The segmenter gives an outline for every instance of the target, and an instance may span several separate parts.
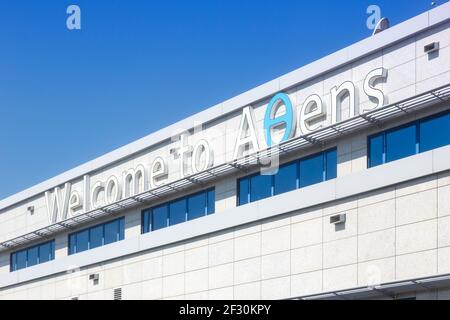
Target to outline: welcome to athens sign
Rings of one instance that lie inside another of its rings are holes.
[[[239,158],[246,152],[255,152],[266,147],[270,147],[294,137],[310,133],[321,128],[329,116],[332,124],[337,123],[341,109],[341,103],[345,96],[349,98],[349,117],[384,106],[385,97],[383,92],[375,87],[375,82],[382,80],[387,81],[387,69],[379,68],[368,73],[363,83],[363,91],[374,103],[370,109],[360,110],[359,106],[356,101],[356,88],[353,82],[347,81],[331,89],[331,115],[327,115],[327,109],[321,96],[314,94],[309,96],[301,106],[293,106],[289,96],[284,93],[278,93],[270,101],[266,110],[262,129],[257,129],[253,110],[250,106],[243,109],[240,121],[239,130],[234,146],[233,159]],[[68,182],[63,188],[59,187],[45,193],[46,204],[50,224],[61,221],[78,214],[88,212],[94,209],[107,205],[165,184],[168,180],[168,158],[172,161],[179,161],[180,168],[179,172],[180,178],[192,173],[199,173],[215,165],[214,160],[214,151],[207,139],[202,139],[194,145],[190,145],[185,134],[181,134],[177,142],[179,146],[175,148],[174,157],[156,157],[148,166],[141,164],[122,173],[121,177],[112,175],[105,181],[98,181],[91,185],[90,176],[86,174],[83,178],[83,193],[72,189],[72,184]],[[258,133],[262,130],[264,134],[265,147],[259,144]],[[274,133],[275,129],[283,134],[275,140]],[[279,112],[282,107],[284,112]]]

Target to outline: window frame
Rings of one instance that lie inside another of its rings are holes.
[[[319,153],[313,154],[297,160],[298,164],[297,180],[298,180],[299,189],[303,188],[319,183],[326,181],[326,157],[327,153],[335,149],[329,149],[331,150],[326,150]],[[301,162],[310,160],[315,158],[319,156],[321,156],[322,164],[322,181],[318,182],[301,187]]]
[[[428,121],[442,117],[450,114],[450,109],[449,109],[423,118],[408,122],[401,125],[390,128],[386,130],[375,133],[368,136],[366,141],[367,151],[367,169],[373,168],[389,163],[403,159],[426,152],[431,151],[438,148],[429,149],[431,150],[422,151],[421,131],[420,128],[422,123]],[[386,138],[388,134],[411,126],[415,126],[415,153],[409,156],[399,158],[399,159],[388,161],[387,152],[387,140]],[[383,137],[382,138],[382,163],[371,167],[371,140],[379,136]]]
[[[68,234],[68,245],[67,247],[68,255],[72,255],[88,251],[108,245],[117,242],[124,240],[126,236],[121,237],[121,228],[123,224],[123,230],[125,230],[125,222],[124,224],[125,217],[121,217],[108,221],[104,222],[100,224],[94,225]],[[113,242],[105,243],[105,226],[116,221],[118,224],[118,240]],[[102,229],[102,244],[95,247],[91,247],[91,230],[95,229],[101,227]],[[86,231],[88,236],[87,245],[87,249],[82,251],[78,251],[77,244],[78,239],[77,235]],[[73,253],[72,250],[72,244],[73,246]],[[120,222],[123,221],[123,223]]]
[[[414,122],[407,123],[397,127],[389,129],[384,132],[384,144],[383,142],[384,153],[385,153],[383,158],[386,162],[385,163],[393,162],[404,158],[418,154],[418,150],[420,135],[419,137],[418,126],[418,121],[414,121]],[[414,133],[414,154],[408,156],[397,158],[398,159],[388,161],[388,155],[387,153],[388,143],[387,139],[389,134],[405,129],[410,127],[413,129]]]
[[[449,110],[443,111],[431,116],[429,116],[425,118],[417,120],[419,122],[418,125],[419,140],[420,138],[418,149],[420,154],[421,153],[422,153],[434,150],[435,149],[443,147],[444,146],[433,148],[428,150],[422,151],[422,148],[421,143],[422,145],[421,136],[421,126],[422,122],[431,121],[431,120],[450,115],[450,108]]]
[[[293,190],[287,192],[290,192],[304,188],[310,186],[310,185],[302,187],[300,185],[300,162],[306,160],[311,159],[320,155],[322,156],[322,181],[318,183],[320,183],[335,179],[336,178],[327,178],[327,171],[328,167],[327,162],[327,155],[332,152],[336,152],[336,166],[337,164],[337,146],[318,152],[309,155],[305,157],[294,160],[289,161],[279,166],[280,169],[291,165],[296,165],[296,188]],[[239,207],[245,205],[255,202],[256,201],[251,201],[251,179],[261,174],[260,172],[255,172],[255,173],[238,178],[237,181],[236,205]],[[241,186],[240,182],[247,179],[247,187],[248,191],[246,203],[240,204],[241,193]],[[271,195],[268,197],[260,200],[267,199],[276,196],[280,195],[286,192],[275,194],[275,174],[271,174]]]
[[[10,253],[10,272],[14,272],[32,267],[52,261],[55,259],[55,239],[54,239],[44,242],[16,251]],[[41,262],[41,247],[50,244],[50,259]],[[28,260],[29,258],[29,251],[37,248],[37,263],[30,265]],[[17,262],[17,255],[20,253],[25,253],[25,266],[21,268],[16,268]]]
[[[187,195],[179,198],[175,198],[169,201],[161,203],[145,209],[141,210],[141,234],[145,234],[160,230],[162,230],[173,226],[191,221],[214,214],[215,212],[215,187],[210,187],[210,188]],[[189,199],[200,195],[204,196],[204,214],[193,219],[189,219]],[[171,224],[170,217],[171,217],[170,206],[174,203],[181,202],[184,201],[185,211],[185,220],[176,224]],[[154,229],[154,217],[153,210],[161,207],[165,207],[167,211],[167,223],[165,227]],[[212,191],[214,195],[211,206],[209,202],[209,196]],[[209,212],[210,207],[211,207],[212,211],[213,212]]]

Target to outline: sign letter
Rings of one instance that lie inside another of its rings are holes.
[[[387,69],[382,68],[378,68],[370,72],[366,77],[364,83],[364,91],[367,96],[372,99],[377,99],[377,105],[373,108],[367,108],[361,111],[364,113],[372,109],[380,108],[384,105],[385,99],[384,95],[382,91],[374,88],[374,82],[380,79],[385,79],[388,73]]]
[[[53,200],[52,195],[50,191],[45,192],[46,203],[48,214],[50,224],[52,224],[66,219],[69,205],[69,200],[71,192],[71,184],[66,182],[64,189],[64,194],[62,199],[61,196],[61,191],[59,187],[55,187],[53,194]]]
[[[244,148],[251,145],[252,151],[259,151],[259,146],[257,138],[254,122],[253,110],[250,106],[243,109],[243,113],[241,119],[237,140],[235,146],[234,154],[233,159],[236,159],[242,155]]]
[[[299,125],[301,132],[305,135],[321,128],[323,123],[311,123],[323,117],[326,113],[323,107],[322,99],[317,95],[312,95],[307,98],[302,107],[299,114]]]
[[[354,85],[351,81],[346,81],[339,86],[339,88],[335,87],[331,88],[332,110],[332,124],[336,123],[341,120],[341,112],[342,110],[341,103],[344,97],[348,94],[349,98],[349,118],[355,117],[355,106],[356,90]]]
[[[285,132],[280,142],[286,141],[291,138],[294,132],[294,126],[293,124],[294,116],[292,104],[287,94],[280,93],[274,96],[267,107],[264,122],[264,127],[267,146],[270,147],[273,145],[272,136],[272,129],[277,128],[284,126],[285,128]],[[283,104],[285,108],[285,112],[283,115],[276,117],[276,114],[278,110]]]

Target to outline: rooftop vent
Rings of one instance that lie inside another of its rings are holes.
[[[379,33],[389,28],[390,27],[390,23],[388,19],[389,18],[382,18],[377,24],[374,29],[373,34],[374,35]]]

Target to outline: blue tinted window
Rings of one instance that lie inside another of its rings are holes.
[[[249,180],[248,178],[244,178],[239,180],[239,186],[238,184],[239,194],[238,198],[239,204],[239,205],[243,205],[249,203],[250,199],[249,198],[250,191],[249,193]]]
[[[215,211],[215,189],[210,189],[189,196],[174,200],[150,209],[144,210],[142,216],[142,233],[146,233],[152,231],[157,230],[171,226],[191,220],[206,216],[208,214],[213,214]],[[167,221],[167,220],[169,220],[169,225]]]
[[[76,251],[77,253],[88,250],[89,248],[89,230],[87,230],[77,233],[76,240]]]
[[[393,161],[416,154],[416,125],[411,125],[406,127],[401,128],[394,131],[390,131],[386,133],[386,161],[388,162]]]
[[[207,214],[213,214],[215,211],[215,190],[209,190],[207,193]]]
[[[27,267],[29,267],[35,265],[39,263],[39,247],[35,247],[28,249],[27,263]]]
[[[272,196],[272,175],[259,175],[251,177],[250,182],[250,201],[252,202],[264,199],[269,197]]]
[[[76,234],[73,234],[69,235],[69,255],[72,254],[76,253]]]
[[[124,238],[124,218],[120,218],[112,221],[91,227],[85,230],[82,230],[70,235],[69,236],[69,254],[73,254],[96,248],[105,245],[125,239]]]
[[[170,203],[169,208],[170,212],[169,223],[171,225],[175,225],[186,221],[186,199],[182,199],[182,200],[175,201]]]
[[[441,116],[425,120],[420,123],[420,151],[424,152],[441,147],[445,146],[450,144],[450,112]]]
[[[125,220],[126,219],[122,218],[118,220],[119,224],[119,240],[124,240],[125,238]]]
[[[384,163],[384,134],[380,134],[378,135],[370,138],[369,141],[369,167],[374,167],[380,165]]]
[[[202,193],[189,197],[188,202],[188,220],[192,220],[201,217],[205,216],[206,212],[205,210],[206,206],[206,199],[205,195]]]
[[[274,194],[276,195],[284,193],[290,191],[297,189],[297,163],[293,163],[288,165],[280,167],[278,173],[274,177]]]
[[[152,214],[153,212],[152,230],[156,230],[164,228],[168,226],[167,222],[168,216],[168,205],[164,205],[159,207],[154,208]]]
[[[25,250],[18,252],[16,258],[16,270],[19,270],[27,267],[27,251]]]
[[[326,153],[326,180],[329,180],[337,178],[337,150],[335,149],[327,152]]]
[[[104,241],[105,245],[108,244],[113,243],[119,240],[119,220],[115,220],[104,225]]]
[[[54,259],[54,242],[51,242],[44,244],[39,247],[39,263],[41,263],[49,261]]]
[[[90,240],[89,249],[91,249],[102,246],[103,244],[103,227],[101,224],[100,226],[94,227],[89,230],[89,234]]]
[[[17,269],[17,253],[13,253],[12,255],[11,253],[10,259],[11,257],[10,267],[10,271],[16,271]]]
[[[324,181],[324,159],[322,153],[313,157],[300,161],[300,188],[304,187],[318,183]]]
[[[142,233],[146,233],[150,231],[151,229],[151,210],[145,210],[143,214],[143,220]]]
[[[424,152],[450,144],[450,112],[416,121],[411,124],[387,131],[378,134],[369,138],[369,161],[368,166],[373,167],[388,162],[393,161],[413,155],[420,152]]]
[[[50,242],[28,248],[11,254],[11,262],[10,271],[15,271],[29,267],[49,261],[54,259],[54,241]]]
[[[327,180],[336,178],[337,174],[337,149],[332,149],[307,158],[298,160],[292,163],[281,166],[278,171],[272,175],[262,175],[260,174],[242,178],[238,180],[238,187],[239,191],[238,206],[251,202],[260,200],[271,196],[280,194]]]

